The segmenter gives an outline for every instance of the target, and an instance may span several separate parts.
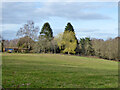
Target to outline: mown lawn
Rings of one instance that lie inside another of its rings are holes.
[[[117,88],[118,84],[118,62],[105,60],[101,59],[84,57],[76,56],[61,55],[51,54],[3,54],[2,57],[3,60],[2,61],[3,64],[2,69],[2,78],[3,88]]]

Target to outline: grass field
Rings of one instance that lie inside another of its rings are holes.
[[[2,73],[3,77],[2,78],[3,88],[117,88],[118,84],[118,62],[105,60],[101,59],[84,57],[76,56],[61,55],[51,54],[3,54],[2,56],[3,60]]]

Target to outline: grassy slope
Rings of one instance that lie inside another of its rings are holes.
[[[44,88],[48,87],[53,88],[67,87],[68,88],[106,88],[113,87],[113,88],[117,87],[118,81],[118,64],[117,62],[100,59],[83,57],[77,56],[57,55],[51,54],[3,54],[3,81],[3,87],[31,87],[40,88],[40,87]]]

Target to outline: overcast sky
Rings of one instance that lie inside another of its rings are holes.
[[[19,29],[21,27],[25,24],[26,24],[28,20],[32,20],[35,22],[35,26],[39,26],[41,31],[41,29],[42,27],[45,22],[49,22],[53,31],[53,35],[55,36],[59,33],[63,32],[66,25],[69,21],[73,25],[76,35],[78,39],[83,37],[87,37],[103,39],[112,38],[116,37],[118,34],[118,3],[116,2],[3,2],[2,5],[2,26],[3,38],[6,39],[12,39],[17,38],[16,35],[16,33]]]

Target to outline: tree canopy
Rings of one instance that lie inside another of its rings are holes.
[[[17,40],[13,40],[9,41],[5,40],[2,44],[2,48],[5,46],[10,47],[14,47],[17,45],[15,44],[17,41],[18,48],[27,48],[27,50],[31,52],[32,51],[38,53],[43,53],[41,52],[48,53],[62,53],[73,54],[80,55],[93,56],[97,56],[101,58],[110,59],[111,59],[119,60],[118,53],[117,55],[118,49],[119,49],[117,45],[118,45],[118,40],[120,40],[120,38],[110,39],[104,41],[103,39],[92,39],[87,37],[78,39],[76,37],[74,29],[71,23],[69,21],[67,24],[63,33],[56,35],[58,36],[53,37],[53,32],[51,27],[49,23],[47,22],[43,24],[39,37],[38,37],[38,33],[39,27],[35,27],[33,21],[28,21],[23,27],[18,30],[17,35],[18,36],[20,36],[21,37]],[[36,38],[37,36],[37,39],[34,38]]]
[[[27,36],[20,38],[17,44],[19,48],[26,48],[29,52],[33,47],[34,41],[29,37]]]
[[[46,39],[51,40],[53,39],[53,33],[49,23],[47,21],[43,26],[41,30],[40,35],[44,36]]]
[[[69,32],[70,31],[65,31],[65,32],[62,36],[60,33],[60,37],[59,35],[60,39],[58,39],[58,45],[61,50],[64,50],[61,52],[66,53],[71,54],[69,53],[75,54],[76,53],[75,50],[77,46],[77,42],[74,36],[75,36],[75,33],[71,31]]]
[[[25,23],[24,26],[18,30],[17,35],[18,36],[23,37],[27,36],[34,40],[37,38],[38,30],[39,32],[39,27],[37,25],[35,28],[34,23],[33,21],[28,21],[26,25]]]
[[[66,28],[65,26],[65,31],[70,31],[74,32],[74,29],[70,22],[68,22]]]

